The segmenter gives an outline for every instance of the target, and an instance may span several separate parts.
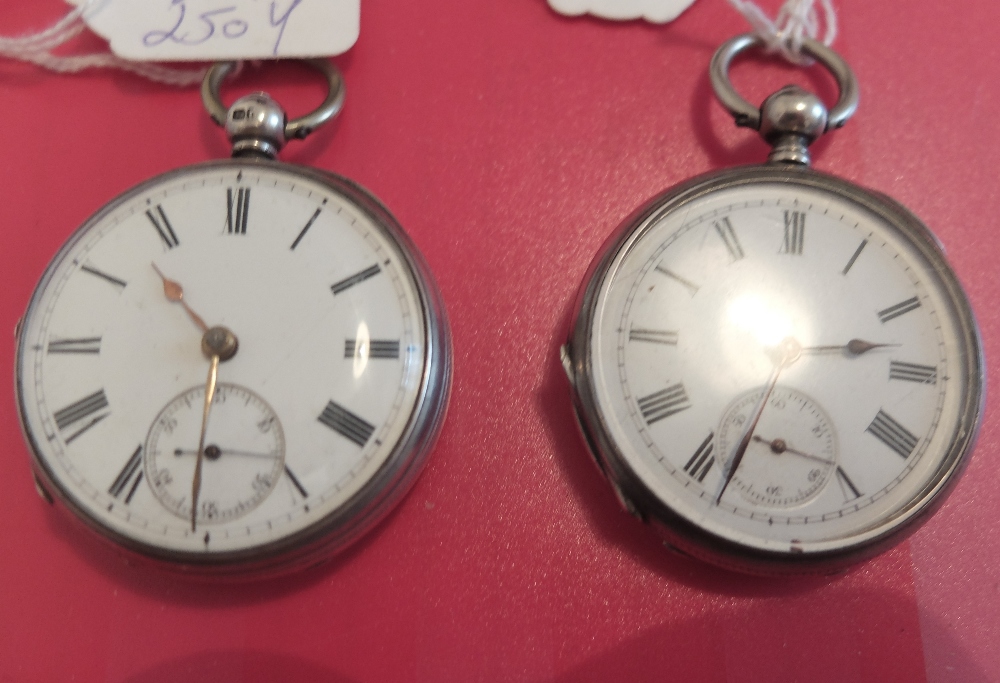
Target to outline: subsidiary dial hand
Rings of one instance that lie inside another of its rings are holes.
[[[769,446],[772,452],[779,455],[783,453],[790,453],[797,456],[822,463],[830,465],[836,464],[835,461],[823,458],[797,450],[788,446],[786,442],[782,439],[777,439],[769,440],[755,435],[751,438],[755,442],[763,443]]]
[[[895,343],[875,343],[860,339],[855,338],[850,340],[846,345],[825,345],[804,347],[800,348],[803,353],[834,353],[840,351],[846,352],[849,356],[859,356],[869,351],[882,348],[898,347],[902,345]]]
[[[794,338],[788,337],[782,341],[775,350],[775,366],[762,397],[757,404],[739,442],[728,460],[725,478],[714,502],[718,505],[726,489],[730,483],[748,447],[757,424],[782,370],[799,358],[802,348]]]
[[[189,316],[201,331],[207,333],[209,329],[204,320],[193,311],[183,299],[183,287],[177,282],[169,279],[161,272],[157,266],[153,262],[152,267],[163,281],[164,293],[169,302],[180,303]]]
[[[224,448],[212,444],[205,447],[203,456],[209,460],[216,460],[223,456],[236,456],[249,458],[268,459],[274,459],[282,457],[282,454],[270,453],[254,452]],[[174,455],[178,457],[188,455],[198,455],[198,450],[182,449],[179,448],[174,450]]]

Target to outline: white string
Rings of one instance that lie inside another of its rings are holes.
[[[756,35],[764,41],[770,51],[780,52],[788,61],[800,65],[811,64],[812,60],[802,53],[803,38],[819,39],[820,27],[824,27],[823,43],[828,46],[832,44],[837,34],[837,16],[831,0],[819,0],[822,7],[822,18],[814,6],[817,0],[786,0],[773,22],[753,0],[729,0],[730,4],[745,17],[753,28]]]
[[[111,53],[100,53],[66,56],[53,55],[51,50],[65,43],[81,33],[87,28],[83,15],[97,0],[87,0],[49,28],[34,34],[14,37],[0,36],[0,56],[32,63],[59,73],[75,73],[92,68],[116,68],[131,72],[157,82],[183,87],[201,83],[207,69],[193,70],[175,69],[154,64],[125,60]]]

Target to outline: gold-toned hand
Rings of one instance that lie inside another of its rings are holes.
[[[200,495],[202,466],[205,455],[205,445],[208,422],[217,382],[218,367],[220,359],[219,354],[213,354],[210,359],[210,367],[205,389],[205,400],[193,480],[192,485],[192,499],[191,526],[192,532],[196,531],[196,524],[198,501]]]
[[[234,356],[238,349],[238,341],[235,335],[225,327],[218,326],[209,328],[202,318],[190,308],[184,299],[183,287],[179,283],[166,277],[154,262],[150,264],[163,283],[164,293],[168,301],[180,304],[198,328],[204,333],[201,342],[202,352],[209,358],[210,366],[205,387],[205,399],[192,487],[191,526],[192,532],[196,531],[197,513],[201,486],[203,462],[205,457],[205,444],[208,424],[217,383],[219,362],[228,360]]]
[[[210,366],[205,389],[205,399],[194,475],[192,483],[192,507],[191,518],[192,532],[196,531],[197,510],[198,500],[200,495],[202,467],[205,456],[205,444],[208,423],[217,383],[218,368],[220,361],[224,361],[233,357],[238,349],[238,340],[232,332],[225,327],[217,326],[208,329],[202,337],[202,349],[205,355],[209,357]]]
[[[169,302],[180,303],[189,316],[203,333],[207,332],[209,328],[201,317],[197,315],[183,299],[183,288],[179,283],[166,277],[153,262],[151,265],[163,282],[164,293]]]
[[[783,453],[790,453],[797,456],[830,465],[836,464],[835,461],[823,458],[797,450],[791,447],[782,439],[776,439],[770,440],[754,435],[751,439],[756,442],[763,443],[769,446],[772,452],[779,455]]]
[[[875,343],[860,339],[855,338],[850,340],[846,345],[822,345],[818,346],[802,347],[801,351],[804,353],[829,353],[842,351],[852,356],[859,356],[871,350],[882,348],[898,347],[902,344],[894,343]]]
[[[775,366],[762,397],[758,401],[753,411],[752,416],[742,434],[741,438],[733,452],[727,460],[726,476],[715,500],[716,505],[720,504],[721,498],[728,486],[745,454],[762,413],[771,394],[776,385],[781,371],[793,363],[799,358],[802,348],[794,338],[788,336],[774,350],[773,358]]]

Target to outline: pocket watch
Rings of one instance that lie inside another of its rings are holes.
[[[970,454],[981,417],[984,397],[984,365],[978,330],[968,302],[935,237],[912,213],[890,198],[809,168],[808,145],[825,131],[843,125],[857,107],[857,86],[849,66],[831,49],[807,39],[804,50],[835,74],[840,90],[838,102],[829,112],[818,98],[794,86],[781,89],[756,110],[733,89],[727,73],[733,57],[762,43],[748,34],[724,44],[712,59],[711,76],[716,94],[740,125],[757,129],[774,148],[767,163],[705,174],[662,193],[626,220],[592,264],[581,291],[563,362],[573,387],[576,413],[596,462],[627,510],[659,530],[674,549],[724,567],[756,574],[830,573],[889,548],[917,528],[952,489]]]
[[[263,92],[241,98],[226,111],[218,90],[232,63],[214,66],[201,89],[207,109],[233,140],[233,158],[184,167],[153,178],[115,198],[79,227],[51,262],[33,294],[18,331],[16,385],[20,418],[41,493],[101,535],[138,555],[190,573],[265,575],[320,561],[351,542],[382,518],[414,482],[442,424],[450,385],[451,350],[443,303],[429,271],[411,240],[386,208],[362,187],[337,175],[273,160],[287,138],[301,138],[340,111],[345,93],[339,72],[328,61],[313,61],[331,87],[325,103],[314,113],[289,122],[278,104]]]

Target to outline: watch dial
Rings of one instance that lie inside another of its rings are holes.
[[[592,369],[588,381],[604,435],[597,440],[612,443],[612,471],[626,469],[646,493],[687,524],[734,546],[779,554],[840,551],[860,546],[908,522],[955,471],[974,434],[981,397],[978,338],[964,298],[924,231],[897,225],[889,216],[903,210],[877,211],[870,207],[891,206],[812,172],[808,182],[753,181],[752,171],[739,182],[719,180],[647,214],[609,263],[597,290],[587,343]]]
[[[447,337],[436,327],[435,294],[385,210],[346,181],[277,163],[222,162],[187,168],[154,179],[120,197],[84,225],[56,257],[34,295],[21,332],[18,365],[20,407],[42,477],[86,521],[117,541],[148,554],[188,563],[253,562],[314,542],[325,533],[344,541],[374,520],[411,480],[440,421],[446,395]],[[214,397],[205,422],[205,395],[210,361],[203,351],[201,322],[230,330],[239,342],[236,355],[220,363]],[[196,513],[192,515],[195,469],[203,420],[206,428]]]

